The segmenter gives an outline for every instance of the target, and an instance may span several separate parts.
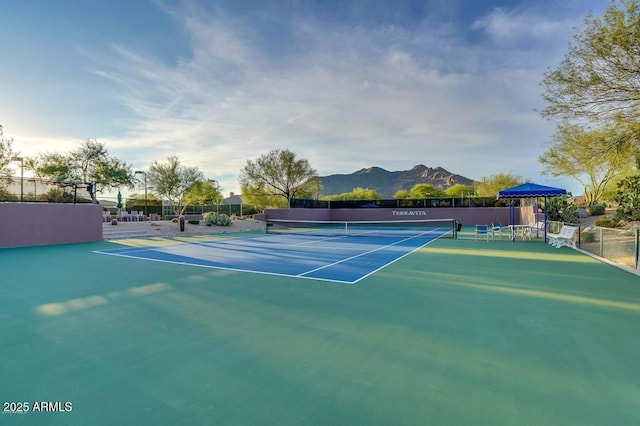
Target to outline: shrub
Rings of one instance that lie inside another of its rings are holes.
[[[197,225],[201,222],[199,220],[195,219],[189,219],[188,222],[190,224]]]
[[[584,243],[591,243],[596,241],[596,236],[595,232],[591,231],[583,231],[581,235],[581,242]]]
[[[590,207],[590,214],[593,216],[597,216],[604,215],[605,213],[605,206],[600,204],[595,204]]]
[[[596,226],[609,228],[613,228],[617,227],[618,222],[614,217],[610,216],[606,216],[596,220],[594,223]]]
[[[178,223],[179,221],[179,219],[178,218],[175,218],[171,219],[171,222],[174,223]]]
[[[639,175],[631,176],[624,179],[618,183],[618,191],[614,196],[614,200],[618,206],[616,214],[617,220],[636,221],[640,220],[640,173]]]
[[[568,223],[574,223],[578,221],[578,206],[574,204],[571,198],[571,193],[564,197],[554,197],[550,199],[547,204],[547,210],[548,218],[553,221],[558,221]]]
[[[203,217],[207,226],[217,225],[218,226],[231,226],[231,220],[228,215],[224,214],[220,214],[213,212],[209,212],[204,214],[203,213]]]
[[[172,220],[172,219],[171,215],[165,215],[164,218],[164,220]]]

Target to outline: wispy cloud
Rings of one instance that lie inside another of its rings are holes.
[[[96,73],[117,85],[117,96],[134,113],[126,124],[131,129],[127,137],[109,141],[140,168],[173,154],[213,176],[228,176],[227,188],[237,187],[236,176],[247,160],[275,148],[289,148],[310,161],[322,174],[347,173],[364,166],[379,165],[391,169],[406,168],[420,162],[477,178],[502,170],[502,164],[495,164],[495,152],[511,157],[511,167],[522,168],[524,175],[536,174],[535,153],[544,141],[546,128],[533,109],[539,105],[538,86],[544,66],[543,53],[530,52],[525,59],[517,49],[492,52],[490,48],[464,44],[447,26],[425,25],[409,29],[390,25],[366,26],[328,23],[292,15],[282,24],[276,16],[262,17],[274,26],[270,31],[287,31],[286,41],[281,45],[262,40],[264,27],[216,9],[215,13],[192,8],[173,12],[192,38],[191,53],[171,63],[123,45],[112,45],[108,56],[96,57]],[[525,32],[542,35],[555,31],[558,25],[497,8],[490,14],[475,21],[473,27],[501,39],[519,37]]]
[[[495,40],[502,41],[531,40],[542,40],[557,37],[560,35],[566,35],[575,23],[574,21],[569,21],[553,19],[519,8],[510,10],[503,8],[494,8],[490,13],[475,20],[470,28],[485,31]]]

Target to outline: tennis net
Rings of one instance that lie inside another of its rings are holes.
[[[411,237],[423,235],[433,237],[457,238],[457,219],[400,220],[380,221],[324,221],[277,219],[266,219],[266,232],[270,234],[300,234],[316,236],[356,236],[379,237]]]

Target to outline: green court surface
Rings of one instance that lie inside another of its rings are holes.
[[[92,251],[121,247],[119,243],[109,242],[0,250],[0,399],[5,409],[9,402],[27,402],[31,411],[23,414],[0,413],[0,425],[548,425],[640,425],[640,278],[567,248],[555,249],[541,242],[475,241],[468,239],[438,240],[353,285],[211,269],[96,254]],[[32,412],[41,401],[72,405],[69,412]],[[175,243],[176,239],[157,239],[125,241],[128,245]]]

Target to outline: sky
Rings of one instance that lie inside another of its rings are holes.
[[[566,54],[573,35],[582,28],[588,12],[600,17],[610,2],[603,0],[387,0],[211,0],[207,1],[119,0],[0,0],[0,124],[22,156],[71,151],[89,137],[105,144],[110,153],[138,170],[147,170],[153,162],[163,163],[174,154],[186,166],[199,168],[208,179],[216,179],[224,193],[239,192],[238,175],[247,162],[276,149],[288,149],[311,164],[321,176],[350,173],[373,165],[392,171],[409,169],[417,164],[438,167],[475,180],[500,173],[512,173],[537,183],[567,188],[576,195],[582,192],[574,180],[541,175],[543,167],[538,161],[554,131],[554,123],[540,117],[543,106],[541,83],[545,72],[556,67]]]

